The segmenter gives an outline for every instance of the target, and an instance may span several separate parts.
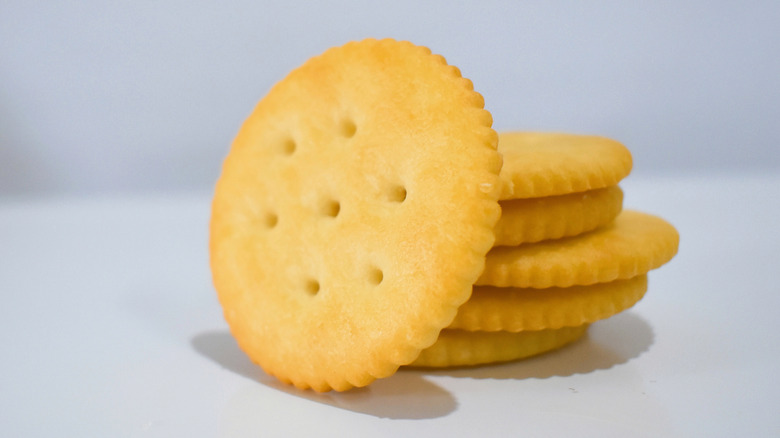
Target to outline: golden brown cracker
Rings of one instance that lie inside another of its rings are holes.
[[[522,359],[558,349],[579,339],[586,333],[588,325],[573,327],[566,327],[552,330],[530,331],[525,331],[517,333],[505,332],[489,332],[454,330],[448,329],[442,331],[436,343],[423,351],[410,366],[423,367],[448,367],[481,365]]]
[[[659,267],[670,260],[678,251],[679,235],[673,226],[659,217],[625,209],[611,224],[593,231],[572,237],[511,247],[496,247],[488,253],[485,270],[475,284],[502,287],[541,288],[585,285],[635,277]]]
[[[641,275],[633,278],[583,286],[573,286],[562,288],[535,289],[531,288],[500,288],[488,286],[476,286],[470,299],[460,307],[454,321],[448,328],[472,331],[505,331],[514,332],[532,330],[554,329],[591,323],[610,317],[631,307],[643,297],[647,289],[647,275]]]
[[[632,166],[632,158],[629,150],[622,144],[614,140],[597,136],[554,133],[524,132],[505,132],[499,134],[499,151],[503,154],[505,163],[500,174],[502,182],[501,200],[553,196],[591,190],[615,185],[630,173]]]
[[[428,49],[392,40],[365,40],[329,50],[289,74],[263,98],[241,128],[224,163],[212,204],[210,251],[214,283],[228,323],[241,348],[268,373],[300,388],[345,390],[393,374],[399,366],[413,361],[421,350],[434,343],[440,330],[451,322],[458,306],[467,300],[494,240],[493,229],[500,213],[498,204],[500,157],[496,150],[497,135],[491,128],[492,119],[469,80]]]
[[[623,192],[617,185],[604,188],[563,195],[501,201],[502,215],[495,228],[496,238],[495,246],[513,246],[545,240],[577,235],[607,224],[613,220],[622,211]]]

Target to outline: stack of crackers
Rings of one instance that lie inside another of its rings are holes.
[[[622,209],[623,193],[618,184],[632,169],[632,156],[624,145],[603,137],[565,134],[512,132],[499,134],[499,150],[503,155],[501,207],[502,215],[496,226],[494,248],[487,253],[485,270],[476,282],[471,298],[460,307],[455,319],[441,334],[437,343],[422,352],[413,365],[434,367],[473,365],[524,358],[558,348],[583,337],[589,324],[626,310],[640,300],[647,290],[647,272],[668,262],[677,252],[679,237],[675,228],[662,219],[651,215]]]
[[[214,195],[210,228],[211,265],[215,287],[230,329],[243,351],[269,374],[298,387],[324,391],[360,387],[395,373],[402,366],[460,366],[518,359],[560,347],[583,336],[589,324],[631,307],[647,291],[646,273],[668,261],[677,252],[678,232],[657,216],[622,210],[622,193],[617,184],[631,170],[631,156],[621,144],[604,138],[556,134],[496,133],[482,98],[459,71],[429,49],[393,40],[364,40],[328,50],[289,74],[269,91],[242,126],[226,159]]]

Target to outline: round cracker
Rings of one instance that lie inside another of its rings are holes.
[[[502,214],[495,228],[496,239],[495,246],[516,246],[522,244],[577,235],[597,228],[612,222],[622,210],[623,193],[619,186],[611,186],[605,188],[556,196],[501,201]]]
[[[632,166],[632,158],[629,150],[617,141],[597,136],[555,133],[519,132],[499,133],[499,151],[503,154],[505,162],[501,172],[502,188],[500,199],[517,199],[559,195],[596,189],[615,185],[630,173]]]
[[[470,299],[460,307],[454,321],[448,328],[472,331],[503,331],[516,332],[530,330],[554,329],[565,327],[578,326],[608,318],[629,308],[638,302],[647,291],[647,275],[641,275],[634,278],[584,286],[574,286],[563,288],[534,289],[530,288],[500,288],[488,286],[476,286]]]
[[[434,345],[422,351],[419,357],[410,365],[418,367],[448,367],[481,365],[522,359],[548,352],[558,349],[579,339],[586,333],[588,325],[573,327],[566,327],[552,330],[526,331],[517,333],[505,332],[487,332],[454,330],[448,329],[442,331],[438,340]]]
[[[475,284],[489,286],[531,288],[567,287],[574,285],[588,285],[635,277],[657,268],[669,261],[678,252],[679,234],[673,226],[659,217],[626,209],[611,224],[593,231],[572,237],[511,247],[496,247],[488,253],[485,270]]]
[[[243,125],[223,165],[212,205],[210,250],[213,279],[227,321],[241,348],[268,373],[300,388],[345,390],[393,374],[399,366],[413,361],[423,349],[434,343],[440,330],[451,322],[458,306],[467,300],[494,240],[493,229],[501,211],[498,205],[500,157],[496,150],[497,137],[482,98],[456,69],[426,48],[392,40],[365,40],[334,48],[310,60],[272,88]]]

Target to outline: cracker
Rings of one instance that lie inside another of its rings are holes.
[[[502,287],[539,288],[564,287],[575,285],[585,285],[635,277],[659,267],[670,260],[678,251],[679,235],[673,226],[659,217],[626,209],[609,225],[578,236],[511,247],[495,247],[487,256],[485,270],[475,284]]]
[[[446,329],[442,331],[436,343],[432,346],[422,351],[419,357],[410,365],[420,367],[448,367],[481,365],[522,359],[554,350],[562,347],[579,339],[586,333],[588,325],[573,327],[566,327],[554,330],[526,331],[517,333],[503,332],[478,332]]]
[[[634,278],[584,286],[574,286],[563,288],[534,289],[530,288],[500,288],[488,286],[476,286],[470,299],[459,308],[456,318],[448,328],[472,331],[504,331],[515,332],[529,330],[555,329],[570,326],[577,326],[608,318],[631,307],[641,299],[647,290],[647,275],[641,275]]]
[[[607,224],[613,220],[622,211],[623,192],[617,185],[605,188],[555,196],[501,201],[502,215],[495,228],[496,238],[495,246],[513,246],[545,240],[577,235]]]
[[[224,163],[212,204],[210,249],[213,280],[228,323],[241,348],[269,374],[301,388],[346,390],[393,374],[399,366],[413,361],[421,350],[434,343],[440,330],[451,322],[458,306],[467,300],[494,240],[493,229],[501,211],[498,205],[500,156],[496,150],[497,137],[482,98],[458,71],[428,49],[392,40],[365,40],[329,50],[289,74],[263,98],[241,128]]]
[[[630,173],[632,166],[632,158],[628,149],[619,142],[603,137],[584,135],[549,133],[508,132],[499,134],[499,150],[504,156],[505,163],[501,171],[502,189],[500,200],[552,196],[585,191],[615,185]]]

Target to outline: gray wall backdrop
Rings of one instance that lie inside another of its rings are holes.
[[[159,1],[48,1],[0,0],[0,196],[35,195],[87,195],[138,191],[209,190],[218,174],[221,161],[241,122],[273,83],[304,61],[331,46],[370,36],[406,39],[427,46],[461,68],[484,96],[498,129],[548,130],[603,134],[623,141],[635,155],[635,173],[697,174],[711,172],[776,172],[780,167],[778,148],[780,117],[780,2],[670,1],[647,2],[513,1],[474,2],[430,1],[359,2]]]

